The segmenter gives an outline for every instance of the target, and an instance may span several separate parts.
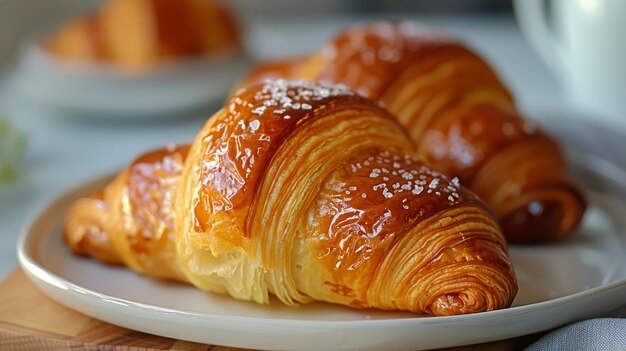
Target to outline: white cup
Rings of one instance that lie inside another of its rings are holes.
[[[593,113],[593,117],[612,127],[618,127],[626,131],[626,0],[551,0],[551,18],[547,19],[546,0],[515,0],[515,13],[523,34],[539,55],[561,80],[569,97],[575,105]]]

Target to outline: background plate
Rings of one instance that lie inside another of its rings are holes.
[[[582,226],[569,240],[562,244],[529,247],[511,246],[511,255],[519,279],[520,290],[512,308],[470,315],[443,317],[417,316],[409,313],[354,310],[321,302],[292,309],[274,301],[266,307],[204,292],[182,284],[164,282],[141,276],[123,268],[107,266],[90,259],[76,257],[67,250],[61,239],[61,227],[67,209],[74,200],[101,189],[111,178],[106,177],[83,186],[60,198],[38,213],[22,234],[18,243],[18,256],[23,269],[43,291],[64,305],[105,321],[129,328],[159,335],[199,342],[248,348],[281,349],[420,349],[446,347],[504,339],[549,329],[574,321],[598,315],[623,305],[626,292],[626,225],[624,196],[626,173],[615,165],[590,155],[574,153],[575,175],[588,190],[590,205]]]
[[[246,72],[250,64],[249,56],[243,51],[227,52],[210,57],[194,58],[182,58],[174,62],[154,67],[147,71],[135,73],[125,73],[103,64],[80,65],[67,63],[54,57],[43,50],[34,40],[26,45],[21,53],[14,79],[16,87],[23,95],[43,105],[71,113],[78,112],[84,118],[112,119],[127,118],[147,118],[162,117],[167,115],[176,116],[176,112],[205,108],[209,104],[221,100],[228,94],[234,82]]]

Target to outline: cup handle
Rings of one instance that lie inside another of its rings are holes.
[[[545,0],[515,0],[513,1],[515,15],[523,35],[547,66],[559,75],[563,74],[565,59],[565,55],[561,43],[557,41],[553,33],[548,26],[545,8]]]

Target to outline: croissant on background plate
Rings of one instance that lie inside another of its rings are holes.
[[[553,241],[565,238],[579,223],[587,205],[580,189],[568,175],[566,161],[557,143],[518,112],[510,93],[496,74],[482,58],[460,43],[450,38],[408,23],[375,22],[349,28],[332,39],[323,49],[308,57],[271,61],[260,65],[250,73],[242,85],[253,84],[268,78],[286,78],[344,84],[364,96],[380,101],[408,130],[416,146],[417,156],[434,169],[452,177],[456,176],[494,209],[507,240],[516,243],[536,243]]]
[[[142,69],[166,62],[186,57],[216,55],[239,48],[241,41],[239,30],[234,19],[224,6],[215,0],[108,0],[98,12],[70,20],[48,39],[44,46],[49,51],[56,56],[72,62],[105,62],[126,70]]]
[[[260,303],[268,303],[271,293],[288,306],[318,300],[359,308],[408,311],[438,315],[450,315],[487,311],[510,306],[517,291],[516,278],[509,259],[507,245],[489,208],[456,181],[426,167],[416,156],[413,141],[395,118],[375,103],[341,86],[278,80],[242,89],[206,123],[190,146],[166,148],[140,157],[100,194],[76,201],[67,216],[64,238],[74,253],[88,255],[109,263],[122,263],[135,270],[153,276],[187,281],[202,289]]]

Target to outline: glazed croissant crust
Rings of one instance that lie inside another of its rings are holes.
[[[558,240],[568,235],[578,224],[584,212],[586,205],[580,189],[568,175],[565,159],[556,142],[519,113],[510,93],[490,66],[474,52],[453,39],[407,23],[377,22],[352,27],[336,36],[321,50],[307,58],[296,58],[264,63],[253,70],[242,84],[254,84],[268,78],[288,78],[344,84],[364,96],[380,101],[408,130],[415,143],[418,156],[434,169],[450,176],[456,176],[494,209],[507,239],[517,243],[534,243]]]
[[[185,279],[201,289],[228,294],[239,299],[268,303],[271,293],[288,306],[318,300],[360,308],[373,308],[443,315],[480,312],[509,306],[517,291],[516,278],[508,256],[507,245],[489,209],[458,182],[428,168],[415,157],[412,141],[396,119],[376,104],[342,87],[301,82],[277,81],[240,90],[201,130],[188,151],[179,149],[161,151],[139,159],[104,191],[104,200],[79,199],[68,215],[65,237],[72,251],[105,260],[110,256],[143,273],[162,276],[146,267],[160,265],[158,272],[168,271],[170,277]],[[170,228],[170,218],[176,224],[158,237],[153,232],[158,228]],[[93,201],[99,201],[102,211],[93,217]],[[112,245],[91,244],[92,239]],[[116,227],[116,222],[137,224]],[[178,267],[164,264],[170,258]],[[147,172],[137,172],[138,164]],[[100,235],[89,235],[90,229]],[[122,241],[114,236],[127,236]]]
[[[140,156],[127,169],[122,172],[100,193],[77,201],[67,214],[65,226],[65,240],[73,252],[92,256],[104,262],[115,264],[123,264],[139,272],[160,278],[186,280],[178,265],[175,244],[175,222],[174,199],[183,164],[190,146],[173,147],[172,146]]]

